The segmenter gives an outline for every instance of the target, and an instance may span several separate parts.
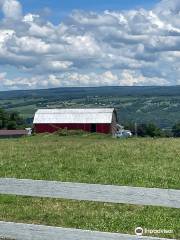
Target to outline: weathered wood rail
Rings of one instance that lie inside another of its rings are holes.
[[[119,186],[108,185],[92,184],[74,183],[50,181],[20,179],[0,178],[0,194],[7,194],[27,196],[44,197],[57,198],[77,200],[82,200],[103,202],[118,203],[145,205],[159,206],[175,208],[180,208],[180,190],[166,189],[137,187]]]
[[[167,189],[135,187],[92,184],[74,183],[51,181],[21,179],[4,178],[0,178],[0,194],[20,195],[24,196],[43,197],[57,198],[77,200],[82,200],[104,202],[149,205],[176,208],[180,208],[180,190]],[[133,240],[137,239],[146,240],[160,240],[164,238],[144,237],[146,236],[140,237],[132,235],[116,233],[107,233],[66,228],[54,227],[39,225],[27,224],[4,222],[0,222],[0,238],[2,237],[11,239],[24,240],[101,240]]]
[[[110,233],[100,232],[94,231],[90,231],[66,228],[54,227],[40,225],[24,224],[18,223],[4,222],[0,222],[0,237],[13,238],[13,239],[22,240],[135,240],[139,239],[144,240],[161,240],[165,238],[145,237],[140,237],[126,234]]]

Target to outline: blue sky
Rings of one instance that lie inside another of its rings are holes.
[[[159,0],[89,0],[91,1],[85,0],[63,0],[59,1],[55,0],[22,0],[20,1],[23,6],[25,13],[32,12],[37,12],[37,13],[41,12],[44,8],[48,8],[51,10],[51,14],[47,17],[52,21],[55,23],[57,23],[65,17],[75,9],[78,9],[88,11],[103,11],[108,9],[109,10],[126,10],[131,9],[144,8],[149,9],[159,2]]]
[[[69,0],[0,0],[0,90],[26,89],[30,89],[78,86],[115,86],[180,85],[180,23],[179,19],[180,7],[180,0]]]
[[[132,9],[139,7],[150,8],[158,2],[160,1],[158,0],[129,0],[89,0],[91,1],[85,0],[63,0],[59,1],[55,0],[21,0],[21,4],[24,6],[24,10],[27,11],[36,11],[38,8],[39,10],[44,7],[48,7],[52,9],[52,10],[61,9],[61,10],[69,12],[74,9],[78,9],[91,10],[99,11],[109,9],[113,10]]]

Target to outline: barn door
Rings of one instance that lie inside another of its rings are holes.
[[[91,124],[91,131],[92,133],[96,132],[96,124]]]

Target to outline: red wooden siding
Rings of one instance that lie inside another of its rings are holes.
[[[34,125],[35,129],[35,132],[38,133],[43,133],[47,132],[52,133],[58,131],[58,129],[68,128],[66,129],[71,130],[76,130],[80,129],[86,131],[91,132],[91,124],[36,124]],[[111,133],[111,124],[96,124],[96,132],[99,133],[104,133],[106,134]]]
[[[105,133],[106,134],[111,133],[111,124],[96,124],[96,132],[101,133]]]

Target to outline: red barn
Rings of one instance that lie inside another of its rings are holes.
[[[102,108],[100,109],[42,109],[38,110],[35,114],[33,123],[34,127],[36,133],[43,133],[47,132],[52,133],[61,129],[66,128],[69,130],[76,130],[80,129],[85,131],[109,134],[110,133],[115,134],[117,127],[117,114],[114,108]]]

